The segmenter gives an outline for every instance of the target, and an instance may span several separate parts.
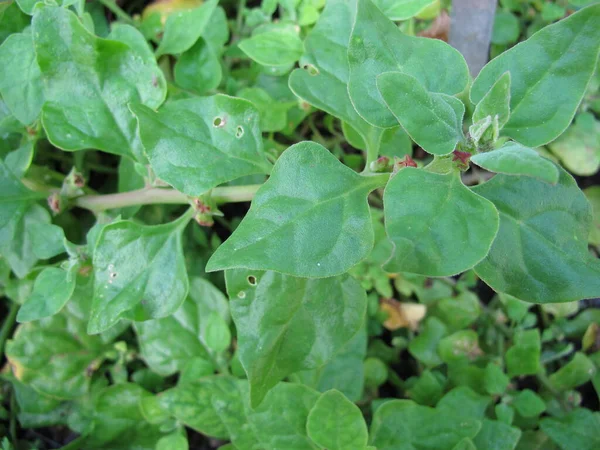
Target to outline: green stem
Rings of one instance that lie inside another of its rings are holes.
[[[96,212],[100,212],[109,209],[119,208],[138,205],[159,204],[190,204],[190,197],[176,190],[164,188],[144,188],[138,190],[121,193],[104,195],[89,195],[78,197],[75,201],[76,206]],[[248,185],[244,186],[235,186],[217,187],[212,190],[212,198],[218,203],[231,203],[251,201],[257,191],[261,185]]]
[[[365,172],[369,171],[369,167],[371,162],[376,161],[379,155],[379,151],[381,138],[382,134],[382,130],[376,129],[365,139],[366,149],[366,159]]]
[[[4,348],[5,342],[9,337],[15,322],[18,311],[20,307],[18,303],[12,302],[7,316],[4,322],[0,331],[0,353],[4,353]]]
[[[99,0],[100,3],[108,9],[115,14],[116,17],[127,23],[131,25],[135,25],[135,21],[123,10],[118,6],[114,0]]]
[[[82,448],[83,448],[82,445],[86,439],[88,435],[81,435],[69,443],[59,449],[60,450],[76,450]]]

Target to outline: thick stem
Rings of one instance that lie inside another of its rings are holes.
[[[6,341],[9,337],[15,323],[16,317],[20,306],[16,303],[12,302],[7,316],[3,323],[2,327],[0,331],[0,353],[4,353],[4,346]]]
[[[176,190],[164,188],[145,188],[138,190],[115,194],[101,195],[89,195],[78,197],[75,201],[76,206],[96,212],[112,209],[138,205],[159,204],[186,204],[190,203],[190,198],[186,195]],[[251,201],[258,189],[262,185],[248,185],[244,186],[237,186],[217,187],[212,190],[212,198],[218,203],[230,203]]]

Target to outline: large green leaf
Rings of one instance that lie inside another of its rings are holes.
[[[585,408],[578,408],[561,417],[553,418],[544,418],[541,422],[541,428],[550,438],[555,443],[563,450],[571,449],[586,450],[596,450],[600,445],[600,436],[598,432],[600,425],[600,415]]]
[[[206,345],[205,334],[208,318],[216,312],[225,322],[229,320],[228,304],[224,295],[208,281],[200,278],[193,278],[190,282],[190,295],[177,311],[170,316],[160,319],[134,323],[141,351],[141,356],[152,370],[163,376],[168,376],[182,370],[193,360],[197,358],[210,361],[212,355]]]
[[[473,102],[478,103],[501,75],[508,71],[511,75],[510,119],[503,129],[503,134],[509,136],[525,145],[533,147],[545,144],[555,139],[568,127],[583,96],[594,71],[600,46],[600,33],[598,33],[598,22],[600,18],[600,3],[584,9],[555,24],[545,27],[526,41],[501,54],[483,68],[471,88],[471,98]]]
[[[550,183],[557,183],[559,178],[559,172],[556,166],[550,161],[542,156],[536,151],[514,142],[508,142],[499,149],[489,152],[477,154],[471,157],[471,161],[482,168],[492,172],[515,175],[531,176]]]
[[[437,0],[374,0],[374,2],[385,15],[390,19],[394,21],[399,21],[408,19],[418,14],[428,6],[435,2]]]
[[[212,16],[218,3],[218,0],[210,0],[199,7],[190,11],[185,9],[169,15],[165,24],[165,28],[163,37],[156,52],[157,57],[166,54],[177,54],[182,53],[191,48],[203,34],[209,25]]]
[[[66,9],[57,7],[44,7],[33,16],[32,28],[37,59],[41,71],[46,101],[42,109],[42,121],[50,142],[65,150],[75,150],[94,148],[113,153],[141,157],[142,151],[136,131],[136,120],[126,105],[130,102],[139,102],[156,109],[166,97],[166,83],[148,45],[141,34],[129,27],[137,45],[133,46],[117,41],[97,38],[84,27],[75,14]]]
[[[44,101],[43,89],[40,71],[36,58],[31,32],[11,34],[0,47],[0,65],[4,68],[3,75],[0,79],[0,93],[4,101],[18,120],[25,125],[30,125],[38,118]]]
[[[474,419],[467,419],[445,411],[439,411],[433,408],[418,405],[408,400],[392,400],[377,408],[371,425],[370,436],[370,444],[381,450],[400,450],[416,448],[430,449],[441,448],[451,448],[464,438],[472,438],[476,436],[481,426],[481,422]]]
[[[260,173],[269,173],[271,167],[263,151],[261,133],[258,124],[258,113],[249,101],[222,95],[209,97],[188,99],[170,102],[156,112],[142,105],[131,105],[132,110],[139,119],[140,133],[150,164],[159,177],[182,192],[192,196],[199,196],[214,187],[242,176]]]
[[[361,450],[366,447],[368,439],[368,430],[360,409],[337,390],[331,390],[321,395],[309,413],[307,424],[307,431],[309,436],[317,445],[328,450]]]
[[[273,272],[264,272],[244,270],[231,270],[226,272],[227,289],[231,300],[231,310],[238,334],[238,354],[249,380],[252,406],[259,404],[270,389],[286,376],[298,371],[317,368],[328,362],[358,331],[364,323],[367,301],[365,292],[355,280],[346,275],[337,277],[313,279],[297,278]]]
[[[367,199],[368,192],[386,183],[388,175],[361,176],[342,164],[324,147],[312,142],[302,142],[291,147],[278,159],[270,178],[258,191],[246,216],[228,240],[218,248],[207,264],[207,272],[232,268],[244,268],[260,270],[272,270],[300,277],[327,277],[341,274],[368,255],[373,246],[373,233]]]
[[[185,89],[202,94],[215,89],[219,86],[222,78],[222,68],[219,56],[207,41],[203,38],[199,38],[197,42],[188,50],[179,57],[174,67],[174,75],[176,83]]]
[[[377,87],[383,100],[394,116],[413,140],[429,153],[436,155],[443,155],[451,153],[459,141],[463,140],[462,123],[465,110],[464,104],[456,98],[448,95],[428,92],[422,84],[413,76],[398,72],[387,72],[377,76]]]
[[[175,312],[183,302],[188,292],[188,279],[181,244],[181,234],[191,215],[187,213],[175,221],[164,225],[150,226],[141,225],[131,221],[118,221],[105,226],[100,233],[93,255],[93,262],[95,279],[91,313],[88,329],[88,333],[99,333],[113,326],[122,318],[140,321],[165,317]]]
[[[431,173],[421,169],[405,168],[392,178],[386,188],[384,196],[384,206],[386,227],[388,235],[395,246],[394,254],[384,268],[391,272],[409,272],[432,276],[448,276],[457,274],[473,267],[487,255],[498,230],[498,213],[491,202],[473,192],[462,184],[458,173],[442,174]]]
[[[382,127],[393,127],[397,121],[387,108],[376,86],[377,76],[385,72],[398,71],[414,77],[430,92],[452,95],[462,92],[466,86],[469,78],[468,69],[463,57],[459,52],[440,40],[406,36],[369,0],[358,0],[356,19],[352,33],[348,50],[348,58],[350,71],[348,89],[353,105],[361,116],[371,124]]]
[[[486,183],[474,188],[475,192],[493,202],[500,213],[500,227],[497,236],[487,257],[475,267],[476,273],[495,290],[509,294],[522,300],[539,303],[554,303],[571,301],[600,296],[600,261],[591,257],[587,249],[587,242],[592,216],[590,205],[570,175],[560,168],[559,182],[554,186],[532,178],[497,175]]]

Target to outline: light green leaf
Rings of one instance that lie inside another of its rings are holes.
[[[386,230],[395,247],[394,253],[384,269],[390,272],[409,272],[432,276],[448,276],[457,274],[473,267],[487,255],[498,228],[498,214],[492,203],[479,196],[463,185],[458,173],[438,174],[414,168],[405,168],[395,175],[387,185],[384,196]]]
[[[161,318],[171,315],[180,307],[188,292],[188,279],[181,244],[181,234],[191,215],[187,213],[180,218],[168,224],[153,226],[140,225],[131,221],[118,221],[105,226],[101,231],[93,256],[95,283],[88,332],[94,334],[106,330],[123,318],[139,321]]]
[[[493,118],[498,115],[498,126],[500,130],[506,124],[510,117],[510,98],[511,76],[510,72],[505,72],[491,87],[477,104],[473,113],[473,123],[477,122],[489,116]]]
[[[539,330],[535,329],[531,330],[520,331],[516,333],[513,339],[513,345],[507,351],[505,356],[508,375],[511,377],[521,375],[533,375],[537,374],[540,368],[540,364],[541,346]]]
[[[484,419],[482,422],[482,426],[481,430],[473,440],[474,445],[477,449],[496,450],[515,450],[521,436],[521,430],[498,421]]]
[[[273,132],[283,130],[287,125],[287,114],[288,110],[295,106],[298,102],[284,102],[273,99],[264,89],[254,87],[245,88],[238,92],[236,95],[251,102],[258,109],[260,116],[260,129],[264,132]]]
[[[222,69],[219,56],[204,38],[199,38],[197,42],[180,56],[174,66],[174,72],[175,82],[183,88],[200,94],[204,94],[217,88],[221,82],[222,76]]]
[[[390,19],[394,21],[399,21],[408,19],[418,14],[436,1],[437,0],[374,0],[375,5]]]
[[[258,191],[247,214],[228,240],[218,248],[207,264],[207,272],[232,268],[244,268],[260,270],[272,270],[300,277],[327,277],[342,274],[369,254],[373,246],[373,233],[368,205],[366,198],[369,192],[385,183],[389,175],[360,176],[342,164],[324,147],[312,142],[302,142],[287,149],[278,160],[269,179]]]
[[[232,270],[226,272],[227,287],[230,298],[231,311],[238,333],[238,354],[250,382],[251,405],[255,406],[260,403],[268,391],[286,376],[298,371],[317,368],[325,364],[348,343],[363,325],[367,302],[365,292],[355,280],[347,276],[319,279],[297,278],[272,272]]]
[[[452,334],[441,339],[438,345],[438,352],[443,362],[448,363],[457,362],[461,362],[465,360],[474,360],[481,352],[479,346],[477,333],[471,329],[456,331]]]
[[[518,18],[510,12],[504,11],[498,11],[495,16],[492,36],[490,41],[494,44],[499,45],[506,45],[514,43],[518,40],[520,33],[520,26]]]
[[[261,134],[258,124],[258,113],[250,103],[244,100],[222,95],[209,97],[195,98],[170,102],[156,112],[142,105],[131,105],[132,110],[138,118],[141,138],[151,165],[158,177],[182,192],[191,196],[197,197],[220,184],[248,175],[260,173],[269,173],[270,166],[263,151]]]
[[[600,45],[600,35],[597,31],[597,24],[600,17],[600,4],[584,9],[555,24],[545,27],[526,41],[503,53],[484,67],[473,84],[471,90],[471,100],[477,104],[505,71],[511,72],[511,116],[503,130],[504,134],[527,146],[534,147],[548,143],[560,135],[570,123],[595,69]]]
[[[600,262],[589,255],[587,248],[587,239],[592,218],[589,204],[571,176],[561,169],[558,183],[554,186],[532,178],[497,175],[486,183],[474,188],[474,192],[492,201],[500,213],[500,227],[497,236],[487,257],[474,268],[477,275],[495,290],[509,294],[525,301],[540,303],[559,303],[600,296]]]
[[[282,28],[273,28],[273,29],[258,33],[250,38],[240,41],[238,45],[241,50],[253,60],[258,63],[265,66],[287,66],[293,64],[300,59],[304,51],[303,41],[294,33]]]
[[[600,167],[600,121],[596,120],[593,114],[589,112],[577,115],[575,121],[566,131],[566,132],[553,142],[548,145],[553,154],[557,156],[565,168],[574,174],[584,176],[589,176],[595,174]]]
[[[485,369],[484,381],[485,389],[489,394],[494,395],[502,395],[508,387],[510,380],[507,375],[503,372],[502,368],[496,364],[489,362]]]
[[[19,408],[17,417],[21,426],[25,428],[33,428],[46,427],[66,424],[67,415],[71,405],[58,399],[41,394],[28,385],[5,375],[10,382],[13,388],[16,401]]]
[[[393,127],[397,121],[387,108],[376,86],[377,76],[385,72],[398,71],[416,78],[424,87],[425,91],[451,95],[459,93],[466,87],[469,77],[467,65],[459,52],[440,40],[406,36],[369,0],[358,0],[357,14],[348,49],[348,57],[350,72],[348,87],[349,94],[353,104],[358,113],[371,124],[382,127]]]
[[[384,102],[397,120],[415,142],[428,152],[435,155],[443,155],[451,153],[459,141],[463,140],[462,124],[465,108],[461,101],[456,98],[443,94],[429,93],[419,81],[413,76],[397,72],[388,72],[377,76],[377,87]]]
[[[549,376],[549,380],[553,387],[558,391],[564,391],[575,388],[589,381],[593,376],[597,370],[593,362],[583,353],[577,352],[569,362],[558,370]]]
[[[470,160],[477,165],[488,171],[510,175],[522,175],[537,178],[548,183],[556,184],[559,179],[559,172],[556,166],[549,160],[543,157],[536,151],[514,142],[508,142],[500,148],[496,150],[484,153],[480,153],[472,156]]]
[[[163,437],[158,441],[156,446],[156,450],[188,450],[189,448],[188,441],[186,436],[178,432],[175,432],[171,434]]]
[[[469,291],[464,291],[456,296],[440,300],[435,306],[433,313],[436,317],[440,318],[448,327],[450,331],[455,331],[466,328],[478,319],[481,312],[481,308],[478,296]]]
[[[5,165],[14,173],[17,178],[23,177],[31,165],[33,159],[35,142],[33,141],[26,141],[23,145],[7,154],[5,158]]]
[[[600,186],[592,186],[587,188],[583,191],[591,205],[593,210],[593,219],[590,225],[589,243],[596,246],[600,246]]]
[[[424,323],[420,331],[419,335],[411,340],[408,348],[411,355],[424,364],[429,367],[434,367],[443,363],[437,352],[437,348],[440,341],[447,333],[447,328],[440,320],[434,317],[429,317]]]
[[[166,97],[166,81],[142,35],[134,31],[138,43],[135,48],[121,42],[96,38],[86,30],[74,13],[60,7],[43,7],[33,18],[32,26],[37,60],[41,70],[46,101],[42,110],[42,121],[50,142],[65,150],[76,150],[92,148],[123,155],[142,157],[142,150],[136,131],[136,120],[127,107],[129,102],[139,102],[156,109]]]
[[[307,424],[308,435],[317,445],[328,450],[361,450],[366,447],[368,440],[368,430],[360,409],[337,390],[331,390],[321,395],[309,413]]]
[[[66,251],[64,241],[65,243],[65,237],[63,229],[57,225],[41,222],[32,224],[27,228],[27,232],[32,243],[34,254],[40,259],[49,259]]]
[[[304,43],[306,51],[300,61],[301,69],[294,70],[289,77],[289,87],[299,97],[316,107],[338,118],[353,128],[359,134],[363,141],[368,141],[368,145],[377,145],[383,131],[373,127],[358,115],[350,99],[347,86],[349,75],[349,68],[347,56],[348,46],[355,16],[355,2],[343,0],[329,0],[326,5],[316,25],[308,35]]]
[[[492,400],[487,396],[483,396],[478,394],[468,387],[460,386],[462,387],[456,387],[451,390],[439,401],[436,409],[441,412],[461,418],[468,418],[480,420],[484,418],[486,410]]]
[[[513,400],[511,405],[522,417],[529,418],[536,417],[543,413],[546,409],[545,402],[536,393],[529,389],[524,389],[517,394]]]
[[[175,313],[165,318],[134,323],[143,359],[152,370],[163,376],[168,376],[184,369],[190,361],[199,359],[211,361],[211,353],[205,338],[209,317],[216,313],[226,325],[229,318],[228,303],[223,293],[206,280],[199,278],[191,278],[189,296]]]
[[[30,125],[38,118],[44,101],[43,89],[40,71],[35,54],[31,32],[25,32],[10,35],[0,47],[0,65],[4,68],[3,75],[0,79],[0,93],[4,101],[17,119],[25,125]]]
[[[38,320],[42,318],[51,316],[59,312],[70,298],[75,288],[75,273],[78,267],[73,265],[73,269],[68,271],[60,268],[56,268],[52,267],[44,269],[37,277],[34,284],[33,290],[30,296],[20,309],[17,318],[20,323]]]
[[[555,443],[563,450],[571,449],[586,450],[596,450],[600,445],[600,436],[598,432],[600,425],[600,415],[596,412],[583,408],[578,408],[566,414],[564,417],[554,418],[544,418],[541,422],[541,428],[550,438]]]
[[[433,408],[418,405],[408,400],[390,400],[376,410],[371,426],[370,435],[370,444],[381,450],[401,450],[409,448],[451,448],[464,438],[474,438],[481,426],[481,422],[473,419],[467,419],[445,412],[439,411]]]
[[[191,48],[203,34],[209,25],[212,16],[218,3],[218,0],[209,0],[196,9],[191,10],[182,10],[169,15],[165,24],[164,35],[155,54],[157,58],[165,54],[177,54],[182,53]]]
[[[204,333],[204,339],[208,348],[215,352],[223,352],[231,345],[231,334],[227,323],[222,316],[215,312],[206,318],[207,321]]]

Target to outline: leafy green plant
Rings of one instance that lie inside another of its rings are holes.
[[[0,342],[7,363],[0,373],[0,430],[3,448],[119,448],[160,449],[454,449],[597,448],[600,347],[600,310],[584,306],[600,295],[597,185],[582,191],[566,169],[582,174],[571,139],[593,140],[597,109],[592,95],[600,46],[600,3],[572,1],[568,18],[544,5],[541,19],[550,23],[513,48],[504,26],[510,11],[525,11],[525,2],[502,2],[494,33],[496,55],[472,81],[463,56],[444,41],[414,36],[417,20],[433,20],[448,3],[431,0],[266,0],[254,6],[188,0],[157,3],[132,16],[113,1],[20,1],[0,4],[0,96],[0,286],[6,312]],[[73,432],[49,437],[31,430],[46,428]],[[542,145],[561,157],[565,169],[547,158]],[[580,166],[592,173],[594,164],[585,159]]]

